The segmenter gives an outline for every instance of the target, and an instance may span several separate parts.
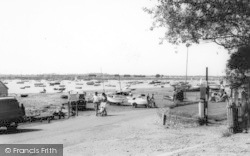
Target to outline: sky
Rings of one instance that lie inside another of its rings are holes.
[[[186,75],[186,70],[187,50],[188,52],[188,75],[205,75],[205,68],[209,67],[209,75],[218,76],[225,74],[226,63],[229,58],[228,52],[224,49],[212,43],[205,43],[198,45],[193,45],[187,49],[184,45],[176,46],[166,42],[159,44],[160,38],[164,36],[165,29],[150,30],[152,20],[151,16],[143,11],[143,7],[149,7],[154,5],[154,1],[146,0],[43,0],[0,0],[0,74],[40,74],[47,73],[70,74],[101,73],[100,72],[112,74],[133,74],[152,75],[156,74],[169,75]]]

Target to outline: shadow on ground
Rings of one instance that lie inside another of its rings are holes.
[[[41,129],[24,129],[26,128],[22,129],[12,130],[0,129],[0,135],[8,134],[12,134],[25,133],[30,132],[41,131]]]
[[[93,108],[87,108],[83,111],[95,111],[95,109]]]

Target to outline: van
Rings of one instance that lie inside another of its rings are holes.
[[[24,107],[19,105],[19,103],[15,97],[0,97],[0,127],[6,127],[8,131],[9,130],[14,130],[17,128],[18,124],[19,123],[24,121],[25,111]]]

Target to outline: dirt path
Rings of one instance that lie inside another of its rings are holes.
[[[163,127],[160,123],[160,119],[157,115],[157,109],[137,109],[130,111],[113,113],[109,112],[110,116],[104,117],[97,117],[93,114],[89,116],[81,116],[58,122],[31,126],[26,126],[24,125],[20,127],[19,133],[7,134],[0,134],[0,144],[7,143],[13,144],[16,143],[20,144],[25,143],[36,144],[40,143],[44,144],[48,143],[53,144],[64,144],[64,156],[112,155],[185,155],[239,155],[250,155],[250,134],[239,134],[226,138],[221,137],[223,126],[216,126],[189,128],[182,128],[174,129]]]

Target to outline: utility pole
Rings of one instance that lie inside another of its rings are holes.
[[[186,62],[186,76],[185,81],[187,84],[187,80],[188,66],[188,48],[192,45],[189,43],[186,44],[187,49],[187,53]]]
[[[192,45],[189,43],[186,44],[187,50],[186,63],[186,71],[185,82],[187,86],[187,80],[188,66],[188,48]],[[186,100],[187,97],[186,96],[186,85],[185,87],[185,96],[184,94]]]
[[[205,110],[206,114],[205,115],[206,125],[208,125],[208,106],[209,94],[209,90],[208,75],[208,67],[206,67],[206,94],[207,98],[206,96],[205,106]]]

